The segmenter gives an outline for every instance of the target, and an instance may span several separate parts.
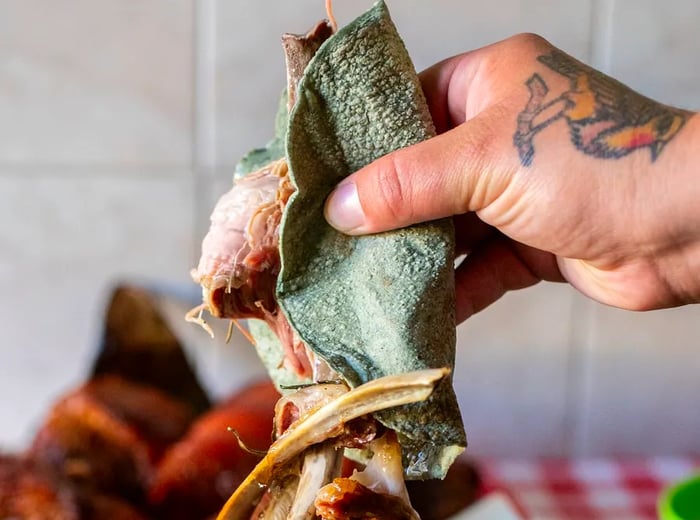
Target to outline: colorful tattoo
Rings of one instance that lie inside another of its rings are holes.
[[[572,143],[579,150],[594,157],[606,159],[623,157],[638,149],[649,148],[652,163],[684,125],[690,114],[684,111],[666,106],[649,99],[631,90],[619,82],[582,64],[561,51],[553,50],[550,54],[539,56],[537,60],[553,71],[569,79],[569,89],[553,99],[546,101],[549,88],[540,75],[535,73],[526,82],[530,97],[525,108],[518,116],[517,127],[513,139],[523,165],[530,166],[535,152],[533,140],[538,133],[554,122],[564,119],[568,126]]]

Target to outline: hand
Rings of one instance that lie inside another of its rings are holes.
[[[533,285],[541,280],[567,281],[585,294],[601,302],[628,309],[644,310],[697,302],[700,297],[700,121],[690,113],[655,103],[565,54],[535,35],[523,35],[440,62],[420,75],[439,136],[388,155],[346,178],[328,198],[325,215],[332,226],[351,235],[377,232],[438,218],[454,216],[458,251],[468,254],[456,271],[458,321],[462,321],[501,297],[507,291]]]

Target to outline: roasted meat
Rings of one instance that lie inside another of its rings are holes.
[[[206,517],[219,510],[227,498],[256,464],[260,457],[241,448],[229,428],[235,430],[242,441],[255,450],[266,450],[271,441],[273,412],[279,394],[271,383],[265,382],[248,387],[200,418],[186,436],[169,449],[158,466],[154,479],[149,491],[149,501],[162,517],[174,520],[193,520]]]
[[[293,191],[289,181],[287,163],[282,159],[269,164],[237,181],[231,190],[219,199],[211,216],[211,226],[202,243],[202,254],[198,267],[192,271],[192,278],[202,286],[204,303],[191,311],[186,319],[202,325],[210,334],[214,334],[201,316],[205,309],[213,316],[233,320],[252,318],[264,320],[279,338],[285,352],[284,365],[302,378],[312,376],[312,357],[303,342],[295,335],[286,318],[279,308],[275,296],[275,288],[280,269],[279,240],[279,227],[285,205]]]
[[[107,495],[94,494],[83,497],[80,501],[81,520],[148,520],[152,517],[144,512],[135,508],[134,506],[121,498]]]
[[[174,398],[153,387],[135,383],[116,376],[106,376],[93,379],[78,391],[95,399],[104,405],[111,413],[136,430],[149,446],[151,460],[158,460],[166,448],[181,438],[195,419],[195,412],[188,404]]]
[[[33,459],[22,456],[0,456],[0,519],[37,520],[147,520],[145,514],[121,498],[92,492],[75,486],[52,469]]]
[[[100,345],[89,379],[93,379],[108,375],[114,375],[135,383],[157,389],[179,402],[187,404],[197,416],[211,407],[211,402],[201,385],[178,339],[167,322],[160,307],[158,294],[136,286],[120,285],[114,289],[108,302]]]
[[[143,490],[151,479],[154,465],[167,447],[182,436],[194,418],[194,413],[186,404],[176,401],[156,389],[131,382],[115,376],[104,376],[91,381],[62,399],[56,404],[36,436],[29,452],[32,458],[53,468],[58,473],[83,487],[121,495],[139,502],[143,497]]]
[[[80,513],[76,500],[75,493],[52,472],[47,468],[26,457],[20,456],[0,456],[0,518],[6,519],[39,520],[80,520]]]
[[[415,513],[411,507],[407,505],[406,501],[396,496],[375,492],[351,478],[339,478],[321,489],[315,501],[316,513],[322,520],[413,520],[417,518]]]
[[[123,421],[94,397],[80,391],[65,398],[54,407],[36,436],[30,450],[30,456],[48,466],[64,478],[83,488],[104,492],[112,492],[138,503],[142,502],[144,488],[151,476],[152,468],[148,445],[135,429]]]

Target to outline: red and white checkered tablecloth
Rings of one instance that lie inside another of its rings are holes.
[[[491,459],[478,461],[486,492],[498,490],[509,496],[525,518],[539,520],[641,520],[656,519],[656,504],[661,490],[671,484],[700,471],[700,455],[686,458],[659,457],[639,459],[524,460],[503,460]]]

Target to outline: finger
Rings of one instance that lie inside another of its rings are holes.
[[[516,150],[512,146],[512,121],[507,118],[507,112],[496,106],[452,130],[416,145],[388,154],[345,179],[332,193],[326,203],[326,219],[340,231],[353,235],[371,233],[404,227],[416,223],[482,209],[495,200],[506,188],[519,163]]]
[[[387,155],[345,179],[330,196],[326,205],[326,217],[331,225],[348,234],[364,234],[399,228],[418,222],[483,209],[502,194],[521,162],[512,140],[517,117],[528,95],[523,85],[532,72],[536,54],[549,46],[545,40],[532,35],[522,35],[445,61],[425,71],[422,78],[427,98],[441,131],[458,122],[456,127],[422,143]]]
[[[461,69],[460,64],[465,55],[447,59],[434,65],[419,74],[422,88],[438,134],[442,133],[464,122],[464,103],[460,103],[453,94],[450,99],[450,93],[457,90],[449,88],[457,70]]]
[[[455,274],[456,292],[456,311],[457,323],[461,323],[472,315],[482,310],[503,296],[506,292],[531,286],[542,280],[553,281],[563,281],[554,255],[513,242],[505,237],[499,236],[490,241],[481,248],[469,255],[457,269]]]
[[[422,87],[438,133],[442,133],[477,115],[485,108],[507,95],[518,75],[531,73],[531,64],[534,56],[550,46],[548,42],[535,35],[524,34],[446,59],[430,67],[419,74]]]

